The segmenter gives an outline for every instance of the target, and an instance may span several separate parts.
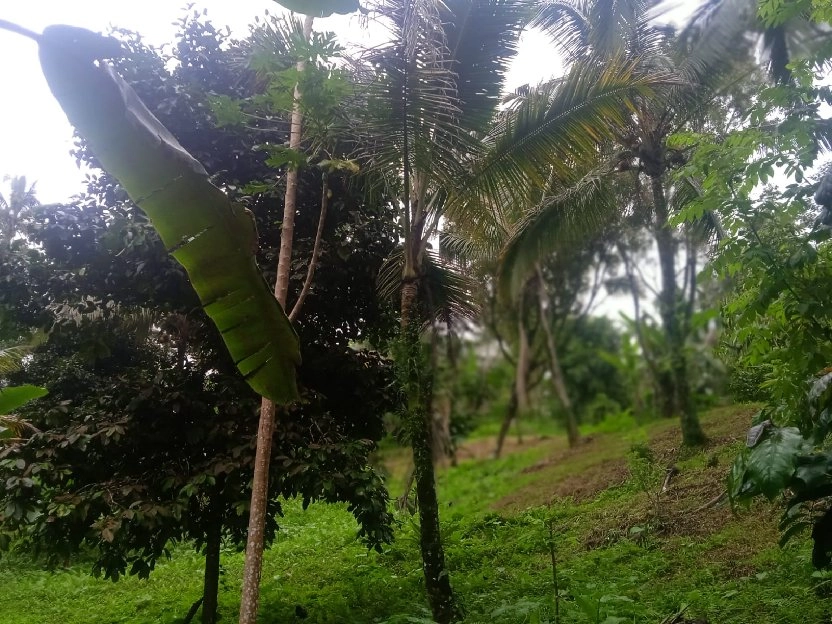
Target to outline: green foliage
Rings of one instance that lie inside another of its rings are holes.
[[[201,550],[219,514],[227,553],[241,547],[245,539],[258,400],[242,381],[201,307],[181,267],[170,258],[155,231],[118,183],[101,171],[82,139],[76,156],[92,169],[85,192],[69,204],[36,207],[16,225],[19,243],[0,267],[0,305],[15,340],[35,326],[50,330],[48,340],[39,342],[11,382],[30,381],[49,387],[49,395],[20,414],[38,428],[23,441],[3,447],[0,466],[4,487],[0,493],[0,545],[40,556],[53,566],[77,561],[80,568],[113,579],[132,574],[146,578],[183,541]],[[274,441],[267,539],[272,539],[280,521],[281,497],[299,499],[299,506],[322,500],[345,502],[353,536],[358,532],[366,545],[378,548],[392,537],[385,485],[366,460],[382,434],[380,416],[392,406],[391,363],[373,351],[349,347],[358,340],[382,344],[391,331],[392,316],[374,297],[375,278],[382,259],[396,243],[391,210],[385,204],[371,205],[345,186],[338,159],[332,158],[330,210],[322,244],[321,271],[306,304],[309,315],[297,327],[305,339],[304,364],[298,373],[302,401],[283,413]],[[276,134],[244,127],[217,129],[207,105],[209,91],[244,100],[251,82],[242,80],[234,60],[239,50],[207,22],[185,18],[170,58],[149,49],[135,36],[122,34],[131,60],[116,62],[147,104],[183,142],[187,150],[217,173],[211,178],[239,203],[249,206],[260,230],[259,260],[271,268],[280,233],[272,217],[280,205],[268,194],[246,196],[241,189],[275,174],[250,147]],[[313,213],[320,200],[320,172],[300,177],[296,247],[300,256],[290,278],[292,292],[299,291],[318,222]],[[200,580],[190,573],[178,586],[197,588]]]
[[[734,290],[723,304],[724,340],[720,351],[732,371],[733,383],[745,396],[764,398],[770,403],[757,418],[757,424],[749,431],[747,446],[733,464],[727,485],[733,502],[745,501],[762,494],[771,500],[785,493],[788,506],[781,523],[785,539],[814,522],[815,551],[812,558],[816,565],[827,565],[830,548],[825,512],[832,489],[822,474],[829,453],[827,414],[829,404],[827,372],[832,351],[832,324],[829,313],[832,308],[829,285],[832,280],[832,246],[822,216],[817,218],[809,199],[815,186],[806,182],[822,148],[830,143],[828,124],[819,114],[819,106],[832,98],[829,88],[813,86],[811,64],[794,65],[795,84],[764,88],[751,108],[746,113],[743,126],[720,137],[699,136],[693,157],[680,175],[700,178],[701,192],[684,213],[684,218],[696,218],[708,210],[719,214],[727,234],[711,267],[723,279],[730,282]],[[788,183],[767,187],[778,169],[788,177]],[[809,501],[821,507],[810,510]]]
[[[97,37],[92,32],[55,25],[47,29],[39,40],[41,65],[52,92],[101,165],[120,182],[126,192],[150,218],[169,252],[183,265],[208,315],[213,319],[241,373],[256,391],[278,402],[286,403],[297,397],[295,369],[300,359],[297,335],[258,270],[255,257],[259,242],[253,215],[242,206],[234,203],[219,189],[209,182],[207,172],[146,107],[126,81],[108,65],[99,67],[95,60],[122,56],[120,42],[104,37],[90,56],[77,55],[77,42]]]
[[[789,624],[823,621],[828,605],[816,592],[828,584],[828,576],[812,577],[807,544],[797,539],[783,552],[770,531],[770,508],[756,505],[748,512],[734,517],[724,506],[715,513],[716,522],[677,526],[666,532],[653,532],[642,542],[623,536],[590,543],[587,536],[628,526],[641,508],[642,493],[625,486],[609,489],[594,499],[578,503],[560,499],[553,504],[513,510],[493,504],[525,483],[540,490],[553,485],[553,474],[531,470],[555,448],[532,448],[495,462],[488,460],[466,462],[439,475],[440,496],[450,504],[442,508],[442,526],[456,588],[464,598],[470,624],[555,623],[548,523],[554,518],[560,586],[560,621],[564,624],[587,624],[610,617],[639,622],[659,622],[682,611],[689,621],[704,620],[726,624],[774,621]],[[264,623],[300,622],[295,609],[300,605],[307,614],[303,621],[318,624],[337,622],[386,622],[398,624],[430,620],[423,595],[417,524],[408,516],[400,516],[395,541],[380,552],[368,551],[355,536],[355,521],[342,505],[314,504],[304,511],[300,500],[285,502],[277,539],[265,553],[262,593]],[[127,578],[115,585],[86,575],[82,565],[49,572],[14,552],[0,560],[0,608],[6,624],[100,624],[118,621],[128,624],[175,624],[200,593],[193,580],[201,573],[202,559],[183,545],[172,548],[172,560],[161,560],[150,579]],[[243,554],[225,546],[219,605],[222,621],[233,620],[238,606]],[[609,459],[609,446],[601,445],[582,458],[568,457],[560,461],[561,477],[585,470],[584,460]],[[700,462],[683,477],[714,487],[717,476]],[[681,514],[712,495],[695,487],[687,491]],[[737,415],[731,410],[702,418],[708,430]],[[650,428],[649,436],[668,431],[664,422]],[[628,451],[625,443],[614,456],[624,460]],[[711,449],[721,455],[733,452],[730,446]]]
[[[44,388],[32,385],[21,385],[16,386],[0,388],[0,415],[5,415],[10,414],[15,410],[32,400],[45,396],[49,392]]]

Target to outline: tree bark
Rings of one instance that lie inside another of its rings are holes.
[[[415,470],[416,490],[420,523],[420,544],[426,588],[431,611],[435,620],[440,624],[449,624],[458,619],[458,615],[446,565],[440,530],[438,497],[436,492],[430,417],[430,399],[423,396],[418,402],[421,407],[408,416],[412,419],[411,438]]]
[[[264,545],[265,522],[268,497],[268,483],[272,438],[274,430],[276,409],[275,402],[262,398],[257,437],[245,561],[242,583],[239,624],[256,624],[259,601],[259,593]],[[284,201],[284,218],[281,229],[281,241],[275,288],[275,296],[285,310],[288,290],[295,217],[298,173],[294,168],[287,172],[286,191]],[[291,149],[299,149],[301,144],[302,116],[300,105],[301,90],[296,85],[291,123],[290,144]],[[314,17],[307,16],[304,23],[304,36],[308,40],[311,34]],[[305,70],[305,62],[300,61],[296,64],[298,72]]]
[[[492,456],[496,459],[500,457],[510,426],[517,416],[518,404],[517,392],[516,387],[512,387],[511,393],[505,416],[504,417],[498,434],[496,447]]]
[[[404,343],[403,351],[408,361],[399,363],[406,367],[406,416],[413,455],[416,490],[420,523],[420,547],[427,595],[433,617],[440,624],[449,624],[459,619],[460,615],[455,600],[446,566],[439,521],[439,505],[436,491],[433,455],[431,411],[433,370],[419,370],[425,367],[419,356],[420,348],[418,330],[413,326],[419,287],[414,277],[419,275],[418,257],[407,258],[401,296],[401,339]]]
[[[551,319],[546,309],[545,284],[540,266],[536,264],[536,269],[538,284],[538,296],[541,318],[541,323],[545,334],[550,362],[550,369],[554,390],[564,410],[567,428],[568,444],[571,449],[576,445],[580,438],[575,411],[567,389],[555,342],[550,323]]]
[[[685,337],[679,317],[675,264],[676,246],[668,219],[668,209],[661,175],[650,176],[655,216],[655,235],[659,256],[662,284],[659,305],[670,356],[670,365],[672,384],[672,402],[680,417],[683,443],[686,447],[703,445],[705,439],[691,395],[687,369],[687,359],[685,351]]]
[[[283,220],[281,226],[281,236],[275,293],[279,301],[285,306],[288,291],[293,242],[298,180],[299,173],[297,168],[292,166],[287,170]],[[300,104],[302,96],[300,86],[295,85],[290,130],[289,148],[294,151],[299,151],[301,147],[303,116]],[[308,40],[311,34],[314,17],[306,16],[304,23],[304,39]],[[305,69],[306,63],[302,60],[296,64],[297,73],[301,74]]]
[[[515,391],[517,402],[517,411],[521,413],[527,411],[529,407],[528,388],[528,379],[530,360],[530,350],[528,338],[523,318],[524,309],[521,301],[518,307],[518,349],[515,380]]]
[[[217,620],[220,562],[220,553],[222,534],[222,518],[218,507],[219,501],[215,499],[210,505],[211,523],[206,538],[204,583],[201,624],[216,624]]]

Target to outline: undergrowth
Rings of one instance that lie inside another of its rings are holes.
[[[702,419],[712,442],[700,453],[680,454],[673,423],[661,422],[627,432],[595,431],[577,450],[568,450],[559,435],[529,437],[524,448],[498,460],[469,460],[439,473],[443,528],[452,580],[466,611],[466,623],[554,623],[556,606],[552,570],[554,552],[558,582],[557,606],[560,623],[658,623],[681,613],[675,621],[720,624],[770,622],[818,623],[830,621],[830,575],[812,571],[807,540],[795,540],[786,550],[777,547],[777,508],[761,503],[735,516],[719,497],[730,460],[740,446],[750,409],[722,407]],[[262,623],[414,623],[430,621],[423,590],[415,517],[399,514],[396,541],[379,554],[360,545],[352,516],[339,505],[315,505],[306,512],[290,501],[275,545],[266,553],[262,586]],[[202,560],[183,545],[145,581],[129,578],[115,583],[91,578],[83,562],[58,571],[46,571],[20,555],[11,554],[0,560],[0,623],[7,624],[177,623],[201,592]],[[225,549],[220,594],[221,622],[235,622],[243,554]],[[662,480],[670,464],[678,470],[661,493]]]

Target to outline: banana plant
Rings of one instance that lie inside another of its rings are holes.
[[[242,206],[234,203],[218,188],[210,183],[206,170],[158,120],[106,60],[125,56],[125,51],[117,40],[80,28],[63,25],[48,26],[41,35],[0,20],[0,27],[28,36],[38,43],[41,66],[49,87],[78,133],[83,137],[103,168],[116,178],[134,202],[146,213],[167,249],[185,269],[206,312],[218,328],[237,367],[254,391],[278,403],[288,403],[297,397],[295,370],[300,361],[299,342],[293,327],[260,273],[255,257],[259,242],[253,216]]]

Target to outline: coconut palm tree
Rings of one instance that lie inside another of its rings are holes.
[[[648,202],[651,229],[659,255],[661,279],[659,305],[668,351],[669,373],[659,379],[668,404],[680,417],[684,445],[698,445],[704,441],[689,386],[685,348],[685,300],[677,283],[677,256],[679,244],[671,224],[671,206],[678,198],[668,173],[684,159],[684,154],[668,146],[667,139],[697,115],[710,100],[732,66],[723,57],[718,65],[713,63],[709,51],[682,46],[670,28],[656,25],[653,20],[657,3],[649,0],[625,0],[613,3],[602,0],[546,0],[540,4],[533,23],[546,31],[570,62],[618,63],[621,57],[633,59],[643,72],[670,71],[677,77],[658,97],[639,98],[626,130],[618,134],[608,166],[587,171],[581,182],[565,189],[558,200],[530,214],[526,226],[516,234],[513,246],[506,252],[503,273],[516,278],[532,271],[535,254],[563,244],[562,222],[571,214],[580,216],[591,226],[588,215],[596,215],[596,220],[605,220],[620,206],[606,181],[611,172],[629,172],[634,178],[634,192]]]
[[[570,178],[572,170],[597,148],[598,142],[624,124],[627,98],[648,88],[649,79],[638,76],[634,62],[605,67],[589,66],[573,71],[555,87],[544,88],[527,98],[510,114],[496,117],[507,61],[514,55],[520,32],[529,17],[529,3],[524,0],[381,0],[371,8],[390,32],[390,41],[367,52],[356,65],[356,74],[364,86],[355,100],[356,133],[361,139],[360,161],[400,200],[403,245],[400,281],[400,312],[403,348],[400,355],[414,458],[421,529],[420,539],[428,595],[434,618],[441,623],[456,619],[458,612],[445,565],[440,535],[427,406],[422,392],[430,386],[423,369],[415,365],[419,310],[428,306],[425,284],[427,251],[445,216],[456,218],[465,213],[491,219],[481,211],[466,210],[465,206],[497,206],[511,196],[519,200],[552,172],[561,179]]]

